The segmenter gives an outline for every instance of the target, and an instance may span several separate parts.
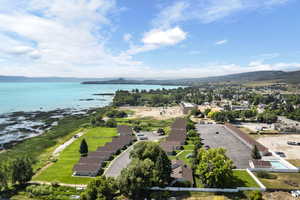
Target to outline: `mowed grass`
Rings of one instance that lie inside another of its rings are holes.
[[[93,128],[88,130],[82,137],[78,139],[61,152],[59,156],[58,160],[49,167],[43,171],[32,180],[36,181],[51,182],[55,182],[71,184],[86,184],[93,178],[81,177],[73,177],[72,175],[73,171],[72,170],[74,165],[79,161],[80,157],[79,151],[80,145],[81,140],[84,138],[87,142],[90,152],[95,151],[98,147],[103,146],[108,142],[112,141],[112,137],[117,135],[117,132],[115,128],[110,128],[99,127]]]
[[[229,188],[246,187],[255,187],[259,188],[259,186],[256,182],[249,174],[246,170],[233,170],[233,178],[227,183],[223,185],[223,188]],[[200,188],[204,187],[201,182],[201,181],[197,176],[196,179],[196,186]]]

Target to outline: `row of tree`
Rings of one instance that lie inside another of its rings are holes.
[[[19,184],[22,185],[30,181],[34,173],[33,172],[32,164],[33,164],[32,160],[28,157],[19,157],[15,159],[7,162],[1,162],[0,165],[0,191],[8,188],[9,185]]]

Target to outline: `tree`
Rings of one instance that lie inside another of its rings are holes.
[[[104,126],[105,122],[103,119],[102,115],[98,115],[100,116],[92,117],[91,120],[91,125],[94,127],[100,126]]]
[[[21,157],[23,158],[18,158],[12,161],[11,165],[12,175],[12,182],[13,184],[18,183],[22,185],[31,180],[31,179],[33,175],[32,160],[28,157]]]
[[[124,195],[134,200],[142,199],[146,196],[148,192],[146,190],[150,187],[154,186],[155,181],[154,177],[155,169],[155,164],[149,159],[142,160],[136,159],[134,159],[128,167],[123,169],[121,172],[121,174],[118,178],[120,192]]]
[[[9,173],[9,169],[6,163],[1,163],[0,168],[0,191],[1,193],[2,189],[6,189],[8,185]]]
[[[225,154],[226,150],[221,148],[217,148],[215,149],[208,149],[210,150],[200,149],[198,152],[197,158],[199,162],[196,166],[195,169],[195,174],[200,178],[202,183],[207,187],[221,187],[225,184],[232,178],[233,174],[232,170],[233,168],[233,163]]]
[[[188,136],[191,137],[197,137],[198,136],[198,132],[195,130],[189,130],[188,132]]]
[[[82,157],[87,156],[88,152],[88,146],[85,139],[84,138],[81,142],[80,146],[80,150],[79,151]]]
[[[159,145],[157,143],[151,142],[140,142],[134,146],[134,148],[130,153],[130,157],[134,159],[144,160],[148,159],[152,161],[155,165],[155,169],[160,172],[154,175],[156,175],[156,185],[158,186],[162,186],[167,183],[169,182],[171,173],[172,171],[171,166],[171,162],[166,154],[163,149],[161,149]]]
[[[259,151],[256,145],[254,145],[254,148],[252,150],[252,158],[255,159],[261,159],[261,156]]]
[[[172,172],[172,168],[171,163],[168,157],[164,151],[160,151],[155,163],[155,170],[156,174],[155,175],[157,186],[162,186],[162,187],[169,183],[171,177],[170,176]]]
[[[81,200],[112,200],[116,197],[118,189],[117,182],[112,178],[107,178],[104,176],[100,176],[102,177],[97,177],[97,178],[89,182],[86,189],[85,190],[81,195]]]
[[[208,116],[208,113],[212,112],[211,111],[210,107],[209,109],[208,107],[207,110],[206,108],[204,112],[205,116]]]
[[[106,123],[107,128],[108,127],[112,127],[111,128],[117,127],[117,122],[113,119],[108,119]]]

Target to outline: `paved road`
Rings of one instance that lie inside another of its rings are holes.
[[[248,168],[249,166],[249,160],[251,160],[251,149],[243,143],[222,125],[214,124],[211,124],[207,125],[197,125],[197,128],[203,141],[204,145],[208,145],[212,148],[224,148],[228,151],[226,153],[228,157],[232,159],[236,167],[241,169]],[[217,135],[216,132],[220,132]]]
[[[60,152],[64,150],[65,148],[71,144],[85,133],[86,132],[80,132],[75,135],[77,135],[76,139],[75,137],[73,137],[63,144],[56,148],[52,155],[54,156],[58,156]]]
[[[104,173],[105,176],[110,177],[116,177],[120,175],[122,169],[126,168],[131,161],[130,157],[129,159],[130,152],[133,148],[133,145],[132,145],[125,151],[121,153],[118,157],[113,160],[108,168]],[[157,141],[162,138],[167,137],[165,136],[159,136],[152,132],[143,132],[144,135],[147,136],[148,140],[142,140],[145,141]]]

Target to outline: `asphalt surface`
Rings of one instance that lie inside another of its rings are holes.
[[[109,167],[104,173],[105,176],[110,177],[118,177],[121,173],[122,169],[126,168],[129,164],[130,164],[131,160],[129,156],[130,155],[130,151],[133,149],[133,145],[132,145],[118,156],[118,157],[113,160]],[[140,132],[142,133],[149,139],[145,140],[138,140],[141,141],[157,141],[166,136],[159,136],[155,133],[151,132]],[[138,136],[137,138],[139,138]]]
[[[223,148],[227,150],[226,155],[234,162],[235,166],[239,169],[244,169],[249,167],[249,160],[251,160],[251,149],[244,144],[222,125],[217,124],[213,124],[203,125],[198,124],[197,129],[200,134],[200,136],[204,145],[208,145],[211,148]],[[216,132],[220,132],[217,135]]]

